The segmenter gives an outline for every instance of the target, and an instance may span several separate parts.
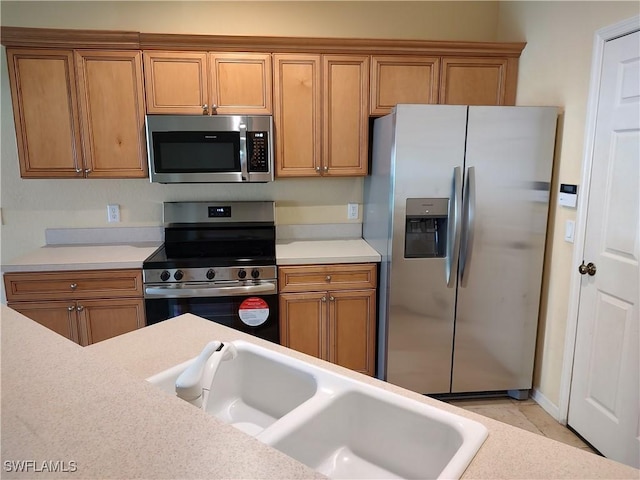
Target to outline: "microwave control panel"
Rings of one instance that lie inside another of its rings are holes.
[[[248,170],[251,172],[269,172],[269,164],[268,159],[269,157],[268,132],[247,132],[247,143],[248,165]]]

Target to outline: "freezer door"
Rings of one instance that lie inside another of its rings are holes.
[[[469,107],[464,198],[464,232],[461,247],[452,383],[452,393],[531,389],[541,285],[557,114],[557,109],[552,107]]]
[[[451,203],[454,190],[454,174],[457,166],[460,172],[458,187],[461,195],[461,173],[464,157],[467,106],[397,105],[396,110],[392,168],[392,224],[388,292],[388,319],[381,318],[387,333],[386,380],[395,384],[420,393],[447,393],[450,388],[456,283],[454,266],[453,281],[447,286],[447,258],[405,258],[406,205],[408,199],[439,198]]]

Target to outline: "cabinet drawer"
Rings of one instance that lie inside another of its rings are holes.
[[[55,299],[67,299],[133,297],[142,297],[142,277],[141,270],[132,269],[128,270],[69,271],[54,272],[5,273],[4,278],[7,301],[37,301]]]
[[[355,289],[375,288],[377,281],[376,264],[345,264],[343,265],[318,265],[283,267],[279,267],[279,292],[300,292]]]

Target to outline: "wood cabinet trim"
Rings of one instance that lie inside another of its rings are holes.
[[[140,33],[129,31],[97,30],[56,29],[42,28],[16,27],[3,27],[0,31],[0,43],[8,47],[52,48],[56,49],[63,48],[72,49],[81,46],[85,48],[114,49],[140,49]]]
[[[0,31],[0,43],[8,47],[61,48],[76,48],[80,46],[87,48],[113,49],[231,51],[288,53],[359,53],[375,55],[397,54],[443,56],[474,56],[519,57],[526,44],[525,42],[480,42],[351,38],[244,36],[195,35],[91,30],[61,29],[48,29],[21,27],[3,27]]]

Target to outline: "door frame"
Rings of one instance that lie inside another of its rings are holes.
[[[588,199],[590,191],[597,113],[605,42],[640,30],[640,15],[638,15],[595,31],[590,79],[590,86],[587,107],[581,189],[579,196],[575,230],[575,241],[571,271],[575,273],[571,278],[569,301],[562,368],[561,373],[558,412],[559,416],[558,421],[563,424],[567,424],[577,328],[581,287],[581,276],[575,274],[583,259],[588,209]]]

